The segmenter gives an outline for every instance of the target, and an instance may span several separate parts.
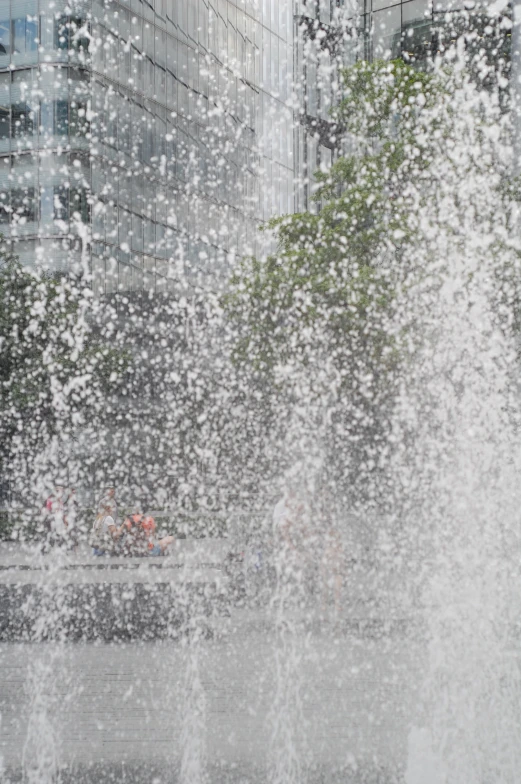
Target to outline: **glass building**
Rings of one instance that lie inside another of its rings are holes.
[[[466,0],[295,0],[295,67],[299,100],[299,120],[295,136],[295,153],[297,178],[296,199],[297,210],[312,209],[313,175],[320,168],[328,168],[340,151],[340,130],[331,121],[329,111],[333,102],[337,102],[341,96],[340,70],[358,59],[401,58],[419,68],[425,68],[429,60],[446,51],[462,35],[468,52],[484,54],[489,65],[505,77],[509,77],[511,38],[511,5],[505,5],[499,12],[493,3],[482,3]]]
[[[340,94],[339,69],[359,57],[400,56],[420,64],[447,45],[470,16],[479,21],[478,45],[488,44],[491,60],[508,59],[509,29],[504,15],[462,11],[455,0],[356,0],[357,6],[342,0],[75,0],[0,0],[0,230],[26,265],[41,264],[66,272],[88,263],[97,295],[123,290],[169,290],[188,261],[191,273],[218,285],[232,256],[261,252],[258,225],[269,217],[309,207],[315,170],[329,166],[337,153],[339,134],[330,120],[329,110]]]
[[[258,224],[275,214],[292,212],[294,204],[293,110],[289,108],[293,77],[293,10],[291,0],[117,0],[66,3],[62,0],[0,0],[0,229],[25,265],[42,264],[58,270],[75,270],[82,263],[91,265],[95,294],[144,289],[168,290],[188,260],[192,274],[218,281],[230,257],[259,251]]]

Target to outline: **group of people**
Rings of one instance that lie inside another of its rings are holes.
[[[109,486],[104,492],[97,506],[94,522],[90,532],[89,541],[94,556],[125,556],[152,557],[164,555],[175,539],[172,535],[156,539],[156,525],[153,516],[145,514],[138,507],[119,524],[115,488]],[[44,551],[55,549],[75,550],[78,544],[78,539],[76,490],[57,484],[42,508],[42,513],[46,535],[44,546]]]
[[[168,547],[176,540],[171,535],[155,540],[156,526],[153,516],[144,514],[140,508],[136,507],[133,513],[124,519],[122,523],[118,526],[118,512],[115,494],[115,488],[109,487],[105,492],[98,505],[97,511],[90,537],[89,542],[93,549],[93,556],[125,556],[152,557],[165,555]]]
[[[319,574],[324,608],[332,597],[337,617],[340,612],[343,586],[344,556],[341,536],[324,510],[317,510],[322,523],[319,532],[314,530],[310,505],[295,488],[289,487],[284,496],[275,507],[273,515],[273,532],[278,554],[277,565],[279,577],[288,587],[307,584],[310,570]],[[119,524],[115,487],[107,487],[97,506],[89,541],[94,556],[116,556],[153,557],[165,555],[169,546],[175,541],[175,537],[170,535],[157,539],[156,534],[156,525],[152,516],[136,506],[133,512]],[[61,545],[73,550],[77,546],[76,525],[77,510],[75,489],[56,484],[53,494],[48,497],[43,508],[48,535],[47,544],[55,547]],[[320,556],[317,562],[317,552]]]

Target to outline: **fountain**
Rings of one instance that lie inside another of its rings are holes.
[[[0,556],[0,767],[5,782],[178,784],[310,784],[341,781],[363,784],[515,784],[521,770],[521,676],[518,657],[519,505],[519,201],[502,49],[479,51],[468,14],[443,22],[424,69],[425,19],[404,3],[402,31],[390,29],[397,6],[374,11],[373,54],[401,51],[404,60],[351,64],[341,89],[336,68],[361,52],[355,24],[323,4],[299,3],[296,40],[289,3],[226,3],[211,11],[204,3],[180,3],[175,23],[161,11],[97,4],[87,21],[64,10],[53,37],[67,39],[68,83],[56,76],[56,96],[78,89],[66,122],[89,123],[89,145],[103,149],[105,166],[93,162],[89,222],[80,217],[87,162],[83,151],[70,152],[76,204],[68,247],[72,285],[37,272],[28,284],[33,318],[26,330],[32,351],[45,359],[51,411],[20,419],[10,436],[16,488],[26,503]],[[163,559],[118,551],[94,558],[87,539],[95,514],[95,489],[117,484],[120,524],[138,501],[155,515],[158,531],[177,537]],[[41,502],[50,483],[80,487],[74,538],[47,536]],[[301,215],[271,222],[266,241],[251,240],[254,222],[287,212],[292,186]],[[211,56],[229,23],[242,42],[218,67]],[[44,66],[34,82],[7,88],[28,101],[51,84]],[[75,69],[92,68],[101,80],[89,106],[80,101],[86,88]],[[248,54],[254,22],[264,49],[261,75]],[[505,37],[509,21],[497,8],[484,29]],[[64,192],[52,192],[57,232],[65,219]],[[140,48],[141,37],[162,58],[157,75]],[[106,71],[117,62],[125,83],[116,96]],[[35,217],[26,204],[18,207],[15,234]],[[48,328],[46,307],[53,316],[41,355],[33,337]],[[186,41],[208,35],[209,58]],[[331,151],[341,137],[343,157],[334,164]],[[133,107],[146,113],[142,139]],[[64,301],[67,329],[55,325]],[[260,79],[263,92],[259,106],[252,86]],[[109,152],[113,138],[121,138],[121,150]],[[124,109],[137,89],[140,103]],[[201,273],[212,262],[212,283]]]

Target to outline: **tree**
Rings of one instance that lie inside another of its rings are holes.
[[[435,78],[399,61],[358,63],[344,72],[344,96],[332,114],[342,131],[346,153],[327,172],[316,173],[315,210],[272,220],[269,227],[277,239],[277,251],[265,260],[247,259],[235,271],[224,305],[238,335],[233,352],[236,363],[250,367],[271,385],[278,405],[292,403],[306,373],[305,394],[312,397],[327,394],[333,384],[337,391],[332,419],[349,448],[354,477],[364,465],[369,470],[378,463],[375,454],[384,439],[397,374],[401,334],[394,327],[396,292],[413,272],[404,262],[404,248],[413,242],[416,228],[407,185],[427,176],[430,158],[430,137],[423,132],[423,114],[433,106],[440,88]],[[336,452],[345,472],[345,448],[340,449],[338,438],[329,447]],[[328,373],[320,372],[325,355],[330,360]]]
[[[329,171],[316,173],[318,187],[314,196],[316,211],[277,218],[268,224],[278,240],[278,252],[265,261],[246,259],[234,274],[226,304],[229,314],[241,325],[241,336],[236,348],[236,360],[250,362],[268,372],[298,352],[304,360],[311,333],[326,333],[329,342],[332,338],[345,359],[353,354],[353,341],[378,359],[389,350],[389,343],[376,328],[367,333],[369,311],[381,312],[391,307],[395,267],[385,263],[387,258],[399,259],[401,249],[411,238],[413,230],[406,192],[407,178],[417,176],[428,167],[427,149],[417,134],[423,109],[432,104],[436,93],[434,79],[399,61],[356,64],[344,73],[344,98],[334,111],[334,118],[343,131],[350,153],[338,159]]]
[[[75,436],[87,416],[96,416],[108,392],[112,391],[130,362],[127,354],[109,346],[102,334],[92,329],[88,320],[92,304],[90,288],[79,279],[24,269],[14,255],[4,253],[0,269],[0,470],[4,477],[15,454],[30,462],[56,436]]]
[[[396,399],[424,342],[432,340],[435,327],[422,328],[413,297],[434,297],[449,273],[450,257],[472,252],[485,264],[487,252],[496,258],[494,274],[498,317],[507,331],[512,327],[512,303],[519,289],[519,259],[515,252],[515,202],[508,146],[508,123],[501,90],[501,69],[479,66],[473,54],[472,68],[447,62],[424,73],[401,61],[358,63],[343,72],[343,97],[332,113],[341,136],[344,153],[329,170],[316,173],[315,209],[271,221],[268,227],[274,234],[278,250],[265,259],[246,258],[236,269],[224,304],[235,333],[234,360],[240,366],[248,367],[272,389],[271,405],[279,409],[281,420],[299,403],[317,402],[316,409],[327,410],[327,427],[322,427],[330,475],[335,473],[365,503],[382,485],[380,468],[389,453]],[[476,271],[471,264],[461,271],[461,286],[466,287]],[[482,244],[478,250],[469,239],[478,225]]]

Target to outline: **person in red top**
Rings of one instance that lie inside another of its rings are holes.
[[[64,486],[56,484],[54,488],[54,492],[48,497],[42,509],[44,521],[44,525],[47,531],[47,541],[44,546],[44,551],[56,547],[61,547],[67,545],[67,520],[65,512],[64,493]]]
[[[175,537],[172,535],[168,535],[155,542],[154,541],[154,535],[156,531],[156,525],[154,519],[149,515],[144,518],[142,525],[148,536],[148,556],[157,556],[164,555],[169,545],[175,541]]]
[[[149,515],[145,516],[138,510],[124,520],[125,530],[125,539],[123,545],[123,549],[126,555],[142,557],[152,557],[164,555],[168,546],[175,540],[175,537],[170,535],[154,542],[154,536],[156,529],[156,525],[154,519]]]

